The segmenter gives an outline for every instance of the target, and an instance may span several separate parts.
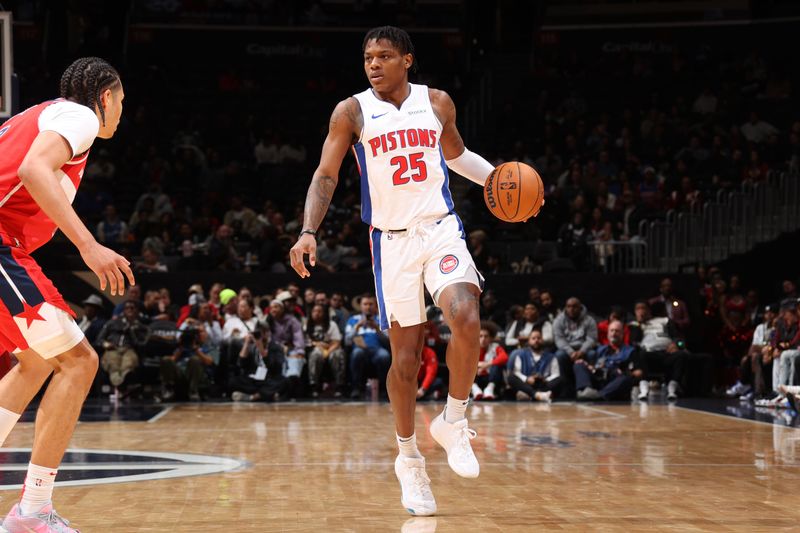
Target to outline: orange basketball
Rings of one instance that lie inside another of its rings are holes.
[[[494,216],[508,222],[521,222],[537,215],[544,202],[544,188],[542,180],[538,173],[531,166],[517,162],[507,162],[498,166],[489,176],[484,187],[484,199],[487,206]]]

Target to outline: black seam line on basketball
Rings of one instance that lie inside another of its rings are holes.
[[[517,217],[519,213],[521,201],[523,196],[522,195],[522,181],[523,183],[522,177],[520,163],[518,162],[516,163],[518,172],[517,173],[518,190],[517,199],[517,205],[516,210],[514,216],[514,220],[518,221]]]
[[[502,168],[504,167],[509,163],[503,163],[498,169],[498,179],[494,186],[495,192],[497,205],[499,206],[501,211],[505,218],[504,221],[510,221],[510,217],[506,211],[501,198],[499,184],[502,177]]]

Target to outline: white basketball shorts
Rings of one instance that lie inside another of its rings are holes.
[[[483,289],[483,277],[477,270],[466,245],[463,224],[456,214],[452,213],[437,221],[423,223],[403,231],[383,231],[376,228],[370,228],[370,241],[381,329],[386,330],[395,321],[404,328],[426,322],[424,288],[428,290],[437,305],[440,292],[449,285],[459,282],[471,283]]]

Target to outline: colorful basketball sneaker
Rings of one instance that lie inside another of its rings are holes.
[[[59,516],[53,508],[52,504],[48,504],[37,513],[29,516],[22,515],[19,504],[15,504],[3,522],[0,531],[4,531],[8,533],[80,533],[79,530],[69,527],[69,522],[65,519]]]

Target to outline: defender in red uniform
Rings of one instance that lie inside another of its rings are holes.
[[[102,59],[89,57],[77,60],[65,70],[60,83],[61,98],[32,107],[0,125],[0,349],[14,353],[20,362],[0,382],[0,444],[4,441],[28,404],[49,376],[53,375],[37,413],[33,451],[20,503],[14,506],[0,527],[0,532],[77,532],[53,510],[51,499],[56,474],[98,366],[98,357],[73,319],[73,314],[58,291],[29,254],[50,240],[59,228],[78,249],[85,263],[99,278],[101,291],[108,286],[112,295],[124,293],[125,277],[133,284],[134,279],[127,259],[98,244],[71,206],[85,168],[89,150],[95,139],[112,137],[119,123],[124,95],[120,78],[115,69]]]

